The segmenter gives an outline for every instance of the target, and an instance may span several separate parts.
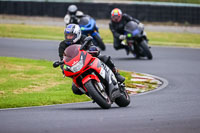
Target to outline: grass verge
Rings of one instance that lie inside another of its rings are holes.
[[[57,40],[63,40],[64,38],[63,32],[65,27],[42,26],[29,25],[19,24],[0,24],[0,37],[4,37],[21,38],[40,39]],[[178,46],[185,47],[200,48],[200,39],[199,34],[185,33],[178,33],[158,32],[147,32],[148,37],[150,41],[149,40],[150,45],[169,46]],[[109,29],[100,29],[100,34],[102,37],[104,42],[107,43],[113,43],[113,39],[112,34]]]
[[[24,59],[8,57],[0,57],[0,108],[7,108],[20,107],[35,106],[55,104],[69,103],[76,102],[88,101],[90,99],[85,96],[77,96],[72,93],[71,89],[71,85],[72,81],[68,78],[63,79],[62,74],[60,68],[53,69],[52,62],[44,60],[38,60]]]

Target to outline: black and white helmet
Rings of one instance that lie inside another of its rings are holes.
[[[78,9],[76,5],[71,5],[68,7],[68,11],[70,15],[75,15]]]
[[[65,39],[66,44],[69,45],[76,43],[81,37],[81,31],[79,25],[75,24],[68,24],[65,29],[64,31]]]

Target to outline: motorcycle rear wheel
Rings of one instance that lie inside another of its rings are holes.
[[[121,88],[121,94],[123,94],[119,97],[115,99],[115,103],[120,107],[125,107],[129,105],[130,103],[130,97],[124,87]]]
[[[110,99],[106,93],[104,88],[103,90],[104,90],[103,92],[102,89],[98,88],[100,87],[97,82],[98,81],[93,80],[95,81],[89,80],[85,85],[85,86],[87,89],[88,93],[90,96],[100,107],[104,109],[108,109],[110,108],[112,103]]]

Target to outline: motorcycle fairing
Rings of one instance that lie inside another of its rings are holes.
[[[89,59],[91,60],[87,63],[87,67],[84,68],[86,69],[82,69],[82,71],[78,73],[78,74],[73,77],[73,82],[78,85],[80,85],[78,82],[81,82],[76,80],[78,79],[78,78],[84,75],[82,74],[91,69],[92,69],[98,73],[100,72],[101,68],[101,67],[98,63],[98,61],[99,59],[95,57],[92,57],[89,53],[88,56],[89,54],[92,58]],[[93,79],[98,81],[99,82],[100,82],[99,77],[94,74],[88,74],[90,75],[86,75],[85,77],[82,77],[81,84],[81,85],[82,85],[88,81],[88,80]],[[84,85],[83,87],[85,88]],[[86,88],[85,90],[87,91]],[[80,87],[82,86],[78,86]]]
[[[98,81],[96,82],[100,82],[99,78],[94,74],[89,74],[91,75],[88,75],[82,79],[82,83],[83,85],[90,80],[93,80],[91,79]],[[87,89],[85,88],[84,86],[85,90]]]
[[[96,71],[102,78],[103,79],[104,79],[109,82],[107,83],[109,84],[113,83],[114,80],[114,83],[117,83],[116,77],[115,76],[111,69],[105,64],[100,60],[99,59],[94,57],[95,59],[89,64],[90,68],[87,69],[92,69]]]
[[[114,74],[110,68],[105,64],[101,61],[99,60],[101,64],[101,69],[100,74],[102,78],[106,81],[107,81],[107,85],[105,86],[107,86],[108,94],[111,98],[111,101],[114,101],[115,97],[119,97],[118,96],[120,93],[118,88],[119,88],[117,80]],[[115,93],[113,92],[117,92],[117,95],[116,93],[114,94]],[[116,96],[112,96],[114,95],[115,95]]]
[[[114,101],[112,97],[113,92],[117,90],[118,92],[119,88],[118,90],[119,87],[117,83],[117,80],[114,74],[111,69],[100,60],[98,58],[94,57],[93,56],[93,60],[88,64],[89,67],[85,69],[82,73],[73,78],[73,82],[76,83],[77,83],[77,78],[83,73],[90,69],[90,70],[92,69],[97,72],[94,72],[84,77],[83,76],[82,83],[83,87],[86,91],[87,93],[87,90],[84,85],[87,81],[92,80],[97,80],[95,81],[100,82],[100,79],[107,83],[106,86],[106,90],[108,91],[108,95],[111,97],[112,101]]]
[[[63,59],[65,59],[64,62],[64,72],[65,76],[70,77],[71,77],[80,73],[81,70],[85,69],[85,68],[92,58],[92,56],[85,51],[84,50],[80,50],[82,51],[79,51],[78,55],[74,56],[76,57],[71,57],[69,58],[73,58],[67,62],[65,58]],[[82,60],[83,62],[83,66],[79,71],[75,72],[71,71],[70,68],[77,64],[80,60],[81,61]],[[80,49],[80,47],[81,46],[77,45],[74,47],[74,51],[76,49]]]
[[[128,22],[125,26],[124,31],[125,29],[125,34],[128,38],[132,39],[130,38],[138,38],[143,37],[143,29],[140,28],[136,22],[132,21]]]
[[[96,31],[95,31],[90,35],[93,36],[99,36],[100,37],[99,33]]]
[[[96,26],[96,23],[94,19],[87,16],[86,17],[88,18],[85,18],[85,22],[87,19],[88,23],[87,24],[85,23],[81,24],[80,22],[79,25],[83,34],[87,34],[89,32],[93,31]],[[84,19],[84,18],[83,17],[83,19]]]

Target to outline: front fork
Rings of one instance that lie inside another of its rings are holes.
[[[129,41],[131,40],[126,40],[127,46],[128,44],[129,50],[133,53],[131,54],[135,54],[135,49],[136,49],[134,45],[137,45],[133,43],[138,43],[133,40]]]

